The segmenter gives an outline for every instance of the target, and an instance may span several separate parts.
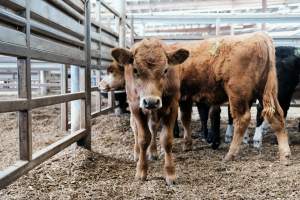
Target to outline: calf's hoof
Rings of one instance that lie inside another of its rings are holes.
[[[211,146],[213,150],[215,150],[219,148],[220,144],[220,142],[219,141],[215,141],[211,144],[213,145]]]
[[[135,179],[139,181],[146,181],[147,177],[147,174],[144,172],[136,172]]]
[[[182,145],[183,151],[191,151],[192,149],[192,142],[188,142],[190,143],[183,143],[183,147]]]
[[[171,175],[173,176],[167,176],[166,179],[166,183],[168,186],[172,186],[175,185],[175,178],[176,180],[175,175]]]
[[[280,156],[280,163],[283,165],[287,166],[291,165],[291,159],[290,161],[291,155],[290,153],[286,153]]]
[[[236,155],[227,153],[223,160],[225,162],[233,161],[236,160],[237,156]]]

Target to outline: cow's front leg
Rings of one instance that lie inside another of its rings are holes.
[[[180,103],[181,119],[184,130],[183,150],[185,151],[192,150],[192,144],[191,129],[190,125],[191,121],[192,103],[192,100],[189,99],[185,101],[181,101]]]
[[[173,185],[176,178],[175,171],[175,167],[172,154],[173,136],[173,129],[177,116],[177,112],[178,104],[171,109],[171,113],[163,118],[163,124],[162,131],[160,137],[161,146],[162,146],[164,153],[165,159],[164,168],[166,179],[167,184],[169,185]]]
[[[148,127],[147,122],[147,117],[142,114],[135,114],[134,118],[136,123],[138,135],[137,133],[137,141],[139,150],[139,154],[136,171],[136,178],[140,180],[146,180],[147,174],[148,165],[147,161],[146,152],[151,140],[151,134]]]
[[[137,126],[135,120],[132,113],[131,115],[130,113],[130,123],[132,130],[134,134],[134,141],[135,139],[134,148],[134,161],[137,162],[139,157],[139,152],[140,152],[139,148],[138,139],[138,133]]]
[[[156,141],[157,131],[159,127],[159,122],[157,118],[152,116],[148,123],[149,129],[150,127],[151,136],[151,140],[150,145],[148,149],[148,159],[151,160],[158,160],[157,145]]]

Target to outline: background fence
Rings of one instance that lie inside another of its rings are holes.
[[[0,172],[0,188],[4,187],[28,171],[49,158],[74,142],[87,149],[91,149],[91,118],[109,112],[115,108],[114,91],[109,93],[108,107],[101,108],[101,95],[94,84],[100,80],[101,70],[104,70],[111,61],[110,49],[119,46],[127,46],[125,36],[125,29],[132,27],[126,22],[124,1],[119,1],[121,8],[121,13],[102,2],[98,1],[98,9],[105,9],[112,14],[119,30],[115,31],[98,20],[91,20],[91,8],[90,1],[72,0],[59,1],[55,0],[9,0],[0,2],[0,54],[8,56],[16,57],[17,65],[16,71],[12,70],[12,82],[7,86],[17,88],[18,98],[14,100],[0,100],[0,113],[18,111],[19,149],[21,159],[13,165]],[[61,126],[63,130],[68,130],[71,126],[71,132],[68,136],[33,154],[32,149],[32,124],[31,109],[48,106],[61,103]],[[45,79],[45,69],[30,66],[34,63],[61,63],[53,68],[60,73],[60,79],[55,83],[48,83]],[[58,86],[62,93],[49,96],[32,97],[32,81],[36,80],[39,75],[38,87]],[[96,111],[91,113],[91,92],[95,92],[96,100]],[[71,120],[68,119],[68,102],[71,102]]]

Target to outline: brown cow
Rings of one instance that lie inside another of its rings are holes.
[[[125,84],[124,73],[124,67],[120,65],[115,61],[114,61],[108,66],[107,70],[107,74],[100,82],[98,86],[100,90],[106,91],[115,90],[124,89]]]
[[[182,48],[186,48],[190,50],[190,58],[180,66],[181,90],[181,101],[180,106],[183,114],[182,119],[184,130],[186,147],[190,149],[191,143],[190,120],[192,101],[205,101],[212,105],[220,105],[228,100],[231,108],[231,113],[234,119],[234,136],[229,151],[225,157],[225,161],[234,159],[238,154],[243,134],[250,121],[250,108],[249,104],[255,96],[264,104],[263,116],[269,122],[276,133],[279,145],[280,159],[287,165],[290,154],[290,149],[288,143],[288,136],[284,129],[284,123],[283,112],[277,100],[277,84],[275,62],[275,51],[272,40],[269,36],[264,33],[256,33],[237,36],[229,36],[205,40],[188,44],[177,45],[169,47],[173,49]]]
[[[134,45],[130,51],[123,49],[114,49],[111,54],[120,64],[125,66],[125,77],[126,89],[131,115],[131,125],[135,134],[135,154],[138,158],[136,174],[136,178],[146,180],[148,164],[147,166],[146,152],[149,144],[155,142],[154,134],[150,133],[156,133],[159,124],[162,124],[162,129],[160,137],[161,146],[164,150],[165,162],[164,167],[167,184],[173,184],[175,177],[175,170],[172,155],[173,128],[177,115],[178,107],[178,103],[180,95],[179,89],[180,83],[178,74],[172,66],[182,63],[189,55],[188,51],[181,49],[170,52],[166,52],[164,47],[159,40],[150,39],[141,42]],[[149,153],[155,156],[157,150],[150,148]],[[156,145],[151,145],[151,146],[156,147]]]

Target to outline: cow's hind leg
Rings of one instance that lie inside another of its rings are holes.
[[[285,130],[285,122],[283,112],[280,106],[279,105],[278,101],[275,97],[274,99],[274,103],[276,106],[276,108],[272,114],[267,114],[270,113],[270,112],[263,110],[263,114],[265,119],[268,121],[271,126],[277,137],[279,150],[280,159],[283,164],[288,165],[289,163],[289,158],[291,155],[291,153],[288,141],[288,135],[286,131]]]
[[[183,150],[186,151],[191,150],[192,148],[192,144],[191,129],[190,125],[191,121],[192,105],[192,101],[190,100],[186,100],[188,101],[182,101],[180,102],[181,118],[182,123],[184,130]]]
[[[234,160],[238,155],[241,143],[243,139],[244,134],[249,124],[251,117],[249,106],[248,102],[243,102],[239,100],[240,101],[230,101],[231,113],[234,120],[233,119],[234,125],[234,132],[233,139],[231,143],[230,148],[227,154],[224,159],[225,161]]]

